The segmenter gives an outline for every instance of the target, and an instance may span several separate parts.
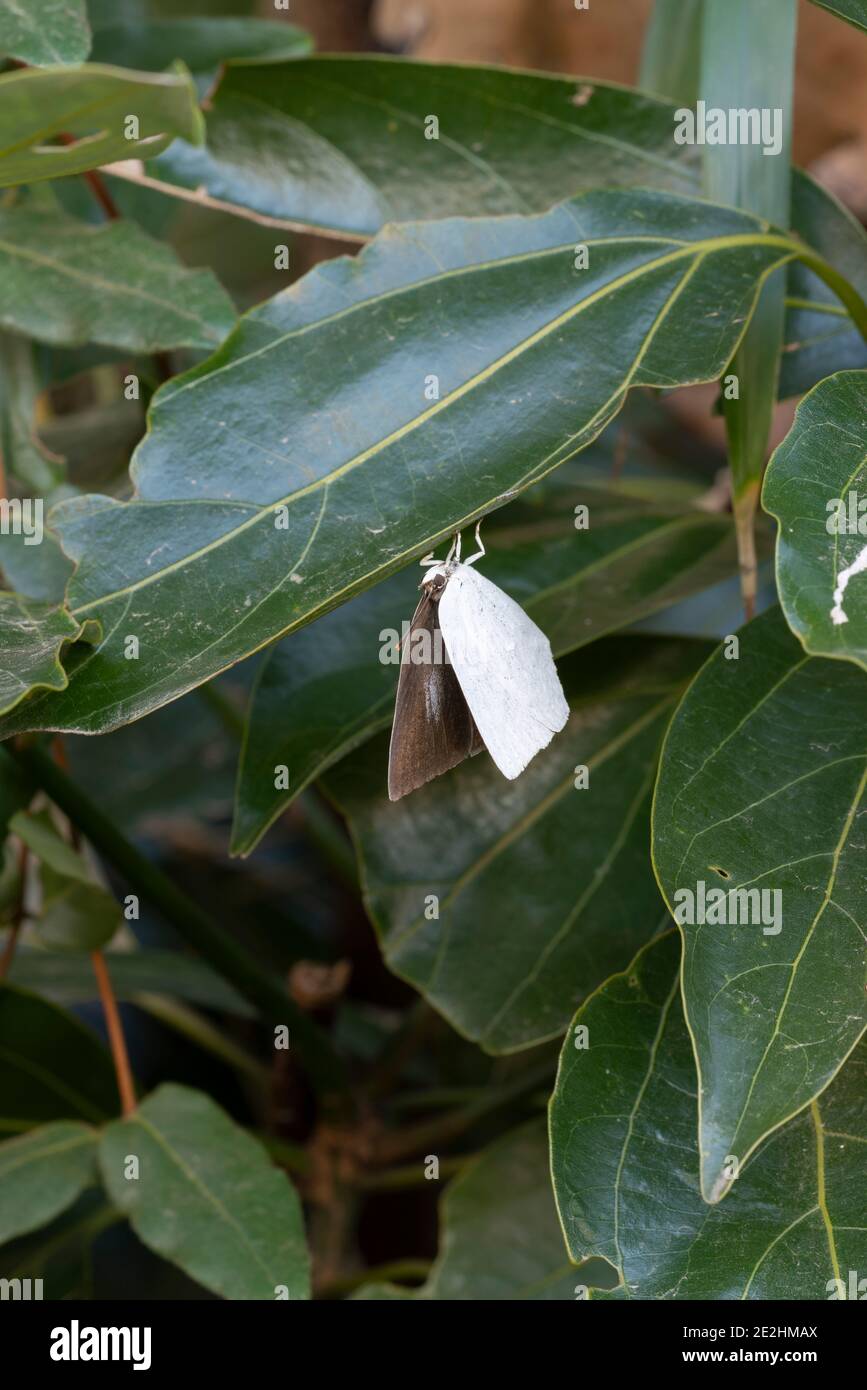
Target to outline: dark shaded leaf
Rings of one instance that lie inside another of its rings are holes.
[[[560,1034],[577,1003],[667,920],[647,858],[650,798],[662,734],[679,692],[706,651],[705,644],[638,638],[608,640],[595,646],[591,668],[580,653],[560,664],[560,675],[573,713],[566,727],[514,783],[503,779],[485,752],[397,804],[385,799],[386,745],[378,739],[328,773],[325,786],[347,815],[361,864],[366,905],[379,934],[388,966],[423,992],[461,1033],[497,1054],[526,1047]],[[589,768],[589,787],[575,787],[579,767]]]
[[[484,574],[519,601],[549,637],[556,657],[723,579],[736,571],[736,551],[729,517],[686,507],[686,498],[660,478],[652,484],[657,500],[583,481],[581,461],[554,474],[540,505],[532,493],[492,519],[492,528],[484,530]],[[249,708],[239,768],[231,851],[245,855],[308,782],[392,720],[397,667],[380,659],[386,632],[400,631],[411,611],[421,570],[414,566],[275,647],[263,663]],[[588,507],[589,529],[576,529],[575,507]],[[279,767],[289,770],[289,788],[277,786]]]
[[[6,985],[0,988],[0,1114],[4,1118],[35,1123],[73,1117],[97,1124],[118,1112],[116,1083],[110,1055],[95,1034],[61,1009],[17,987]]]

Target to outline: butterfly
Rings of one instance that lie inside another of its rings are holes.
[[[420,563],[429,569],[419,588],[423,591],[403,647],[389,754],[388,788],[391,801],[400,798],[484,749],[507,779],[514,779],[567,723],[569,712],[547,638],[517,603],[473,567],[486,553],[479,534],[476,526],[477,552],[462,563],[460,533],[455,538],[444,562],[426,556]]]

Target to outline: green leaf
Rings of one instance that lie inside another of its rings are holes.
[[[140,994],[166,994],[205,1007],[245,1017],[254,1016],[251,1007],[232,987],[200,960],[176,951],[152,949],[112,951],[107,958],[113,988],[118,1000],[134,1002]],[[98,999],[96,983],[90,961],[78,956],[18,948],[9,972],[9,979],[16,985],[39,992],[66,1006],[83,1004]]]
[[[0,1114],[5,1118],[36,1123],[73,1117],[97,1124],[117,1113],[117,1089],[111,1058],[97,1036],[66,1012],[28,992],[6,984],[0,990]]]
[[[829,1281],[863,1268],[867,1252],[863,1227],[862,1146],[867,1141],[863,1097],[867,1050],[861,1048],[818,1102],[770,1138],[742,1167],[731,1194],[722,1205],[707,1207],[699,1189],[694,1059],[678,993],[679,948],[675,932],[648,945],[625,972],[612,978],[580,1008],[566,1037],[550,1113],[551,1157],[555,1194],[572,1259],[602,1255],[622,1272],[623,1284],[614,1294],[594,1293],[593,1298],[716,1300],[824,1300],[835,1287]],[[587,1028],[586,1046],[579,1047],[578,1028]]]
[[[43,495],[53,490],[63,479],[63,460],[51,453],[38,438],[35,431],[35,413],[39,387],[31,342],[17,334],[0,332],[0,448],[7,478],[11,475],[24,485],[29,494]],[[0,312],[5,317],[6,306]]]
[[[110,1198],[129,1218],[140,1240],[211,1291],[231,1300],[274,1299],[283,1285],[290,1299],[308,1298],[309,1273],[300,1203],[286,1175],[272,1166],[262,1146],[234,1124],[206,1094],[168,1083],[147,1098],[132,1115],[107,1127],[100,1143],[100,1165]],[[139,1177],[125,1177],[129,1154],[139,1158]]]
[[[573,712],[566,727],[515,782],[505,781],[484,753],[395,804],[385,798],[387,743],[378,739],[328,773],[325,785],[347,816],[361,863],[365,900],[390,968],[414,985],[464,1035],[494,1053],[514,1051],[560,1035],[578,1000],[623,964],[666,918],[647,858],[650,799],[661,737],[680,690],[707,650],[704,644],[635,637],[597,643],[591,668],[580,653],[561,664],[560,673]],[[576,772],[589,768],[589,786],[576,787]],[[504,931],[510,922],[517,927],[504,950]]]
[[[59,951],[90,952],[100,949],[111,939],[122,920],[121,908],[115,898],[97,883],[82,856],[58,834],[47,811],[33,816],[21,810],[10,821],[10,830],[24,842],[39,861],[42,893],[41,909],[36,929],[39,940],[49,949]]]
[[[863,927],[865,900],[863,807],[867,782],[867,685],[862,672],[848,664],[807,658],[776,608],[741,630],[738,659],[726,659],[724,646],[718,649],[687,692],[669,730],[663,750],[654,808],[654,857],[660,883],[672,912],[695,906],[695,924],[683,921],[685,1008],[700,1071],[702,1187],[706,1200],[717,1201],[730,1186],[724,1168],[729,1155],[743,1164],[764,1137],[808,1104],[831,1080],[867,1025]],[[728,917],[749,916],[749,923],[716,925],[708,893],[756,889],[752,899],[726,899]],[[703,891],[710,921],[702,923],[699,897]]]
[[[0,0],[0,53],[37,67],[59,64],[76,64],[84,62],[90,52],[91,40],[85,0],[23,0]]]
[[[56,691],[63,690],[68,685],[68,678],[59,658],[65,644],[90,636],[86,625],[72,616],[64,607],[25,598],[21,595],[0,592],[0,630],[3,646],[2,665],[0,669],[0,712],[10,711],[33,690],[46,689]]]
[[[654,481],[658,500],[585,482],[581,460],[554,473],[541,506],[532,493],[503,512],[500,525],[484,531],[486,576],[518,600],[548,635],[557,657],[735,573],[736,553],[729,519],[667,500],[665,480]],[[396,687],[396,667],[371,656],[383,648],[383,633],[399,631],[412,614],[420,571],[414,566],[278,645],[263,661],[250,702],[240,760],[231,850],[237,854],[249,854],[272,823],[313,778],[391,721]],[[589,529],[577,529],[576,506],[587,506]],[[289,769],[289,789],[275,786],[281,765]]]
[[[37,1128],[0,1144],[0,1243],[41,1227],[66,1210],[95,1179],[96,1132],[89,1127],[78,1122],[62,1121]]]
[[[107,639],[77,670],[69,698],[29,702],[22,723],[98,733],[141,716],[378,581],[578,452],[616,415],[632,385],[670,386],[718,376],[738,340],[764,275],[796,254],[795,244],[740,213],[656,193],[605,192],[585,196],[542,217],[439,222],[389,229],[357,258],[330,261],[245,317],[210,361],[166,385],[153,400],[149,433],[133,459],[137,498],[127,505],[102,497],[78,498],[51,513],[65,550],[78,564],[67,594],[74,614],[102,618]],[[346,364],[350,343],[373,343],[362,390]],[[126,660],[123,634],[140,634],[141,659]],[[576,241],[590,247],[590,270],[574,269]],[[440,399],[425,400],[426,376],[439,377]]]
[[[96,342],[143,352],[183,346],[214,348],[236,321],[232,303],[210,271],[190,270],[180,264],[170,247],[152,239],[133,222],[117,221],[94,227],[56,212],[16,208],[0,211],[0,322],[44,342],[69,345]]]
[[[295,25],[255,18],[211,17],[178,19],[130,20],[99,28],[94,35],[93,61],[148,71],[162,71],[176,60],[181,60],[197,79],[201,89],[207,89],[222,64],[282,62],[310,52],[314,45],[311,36]]]
[[[867,30],[867,0],[814,0],[814,3],[863,30]]]
[[[867,372],[850,370],[824,380],[800,403],[792,427],[771,460],[763,489],[763,505],[779,522],[777,546],[777,584],[786,619],[808,653],[818,656],[845,658],[867,667],[867,588],[861,575],[867,544]]]
[[[187,73],[140,74],[98,65],[19,71],[0,76],[0,187],[75,174],[118,160],[152,157],[166,148],[177,135],[196,145],[202,140],[203,127],[193,83]],[[126,117],[135,116],[138,121],[138,138],[126,138]],[[60,134],[77,136],[73,144],[51,143]]]
[[[354,55],[300,59],[288,65],[229,66],[211,104],[207,119],[207,148],[196,150],[178,144],[154,166],[159,177],[277,219],[353,237],[371,237],[388,222],[467,215],[539,212],[573,193],[599,187],[644,185],[687,192],[698,187],[695,151],[674,144],[673,106],[654,98],[603,83],[516,72]],[[425,138],[427,113],[438,115],[439,138]]]
[[[829,289],[802,263],[790,266],[788,275],[785,344],[780,365],[779,396],[781,400],[802,394],[826,376],[838,370],[867,365],[867,346],[844,308]],[[826,190],[806,175],[796,171],[792,184],[792,222],[801,237],[841,273],[863,296],[867,296],[867,232],[860,222]]]

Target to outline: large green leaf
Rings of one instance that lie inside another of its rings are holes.
[[[867,1024],[863,923],[867,901],[863,812],[867,779],[867,680],[853,665],[807,657],[774,608],[740,632],[739,659],[726,659],[724,643],[694,681],[675,716],[664,744],[654,810],[654,855],[660,882],[672,912],[695,904],[695,922],[683,921],[685,1013],[693,1036],[700,1077],[702,1186],[707,1200],[716,1201],[727,1191],[726,1160],[734,1156],[742,1165],[763,1137],[808,1104],[832,1079]],[[757,889],[754,899],[727,900],[728,925],[716,925],[708,892]],[[748,908],[761,922],[733,924]],[[710,910],[710,921],[701,922],[700,893]]]
[[[133,222],[118,221],[94,227],[54,211],[15,208],[0,211],[0,322],[44,342],[67,345],[95,342],[143,352],[182,346],[213,348],[224,338],[236,319],[231,301],[210,271],[185,269],[169,246],[153,240]]]
[[[229,69],[209,109],[206,148],[192,149],[179,140],[148,169],[181,195],[344,236],[370,237],[388,221],[545,210],[567,195],[605,186],[640,186],[699,192],[700,180],[696,146],[674,144],[676,104],[604,82],[490,68],[427,64],[380,57],[344,55],[313,57],[282,67]],[[867,351],[849,319],[812,275],[799,271],[790,288],[792,300],[780,386],[781,395],[799,394],[831,371],[867,362]],[[792,228],[836,266],[840,244],[861,250],[855,268],[859,281],[866,279],[865,234],[844,209],[804,173],[793,172]],[[432,114],[440,120],[439,139],[425,139],[425,119]],[[689,14],[683,15],[682,34],[689,30]]]
[[[658,193],[602,192],[575,200],[542,217],[446,221],[388,229],[357,258],[326,262],[286,292],[249,313],[209,362],[166,385],[153,400],[149,434],[134,456],[137,499],[125,505],[103,497],[77,498],[51,513],[65,550],[79,563],[67,593],[74,614],[102,618],[107,638],[77,669],[69,697],[30,702],[20,724],[98,733],[146,713],[385,577],[463,525],[534,482],[588,444],[617,413],[632,385],[670,386],[718,376],[742,332],[762,277],[797,254],[795,244],[744,214]],[[590,248],[589,270],[575,270],[575,242]],[[126,659],[124,637],[139,637],[140,660]]]
[[[0,0],[0,54],[37,66],[83,63],[90,51],[91,39],[85,0]]]
[[[19,71],[0,76],[0,187],[79,173],[113,161],[150,157],[165,149],[177,135],[195,145],[202,140],[203,128],[193,83],[185,71],[157,74],[136,73],[99,65]],[[137,117],[138,138],[126,138],[128,116]],[[72,144],[51,143],[59,134],[77,136]]]
[[[863,1145],[867,1140],[862,1091],[867,1074],[867,1050],[861,1048],[818,1102],[771,1138],[743,1166],[730,1196],[720,1205],[708,1208],[700,1193],[694,1060],[678,992],[679,941],[673,932],[646,947],[625,973],[614,976],[580,1008],[565,1039],[550,1115],[552,1174],[563,1227],[573,1259],[603,1256],[621,1271],[623,1283],[614,1294],[594,1293],[593,1297],[702,1300],[763,1299],[824,1300],[835,1287],[828,1282],[865,1266],[867,1239],[863,1225]]]
[[[361,862],[366,906],[378,930],[389,967],[418,987],[460,1032],[492,1052],[512,1051],[560,1034],[578,1001],[618,967],[666,920],[647,856],[649,808],[660,740],[678,695],[706,651],[705,644],[636,637],[606,640],[594,647],[592,665],[579,653],[561,664],[561,677],[573,712],[565,729],[514,783],[505,781],[484,753],[395,804],[385,797],[387,749],[378,739],[328,773],[326,785],[348,817]],[[575,787],[578,767],[589,768],[589,787]],[[504,930],[513,923],[505,950]]]
[[[122,919],[121,909],[116,899],[95,881],[86,861],[55,829],[48,812],[35,815],[20,810],[10,821],[9,829],[24,842],[40,863],[41,903],[36,933],[40,941],[51,950],[85,952],[101,949],[113,936]]]
[[[688,507],[665,479],[655,481],[656,501],[625,488],[608,488],[581,481],[581,460],[555,473],[540,506],[532,492],[502,513],[502,523],[485,532],[484,574],[519,601],[548,635],[557,657],[727,577],[736,571],[736,555],[730,518]],[[391,720],[396,687],[396,666],[377,660],[386,631],[399,632],[412,613],[420,571],[414,566],[276,646],[263,663],[249,707],[239,767],[232,852],[249,854],[265,831],[309,781]],[[575,506],[587,506],[589,529],[576,530]],[[284,788],[275,771],[284,765],[289,771],[289,788]]]
[[[516,72],[353,55],[313,57],[282,65],[228,67],[207,117],[207,147],[197,150],[178,144],[155,165],[160,176],[269,216],[349,236],[370,237],[388,222],[465,215],[539,212],[573,193],[597,187],[644,185],[686,192],[697,186],[695,151],[674,144],[672,108],[668,103],[604,83]],[[439,121],[439,138],[425,138],[426,120],[432,114]]]
[[[66,687],[68,678],[60,659],[61,652],[66,644],[91,635],[86,624],[75,618],[63,607],[40,601],[27,599],[17,594],[0,592],[0,629],[3,647],[0,669],[0,711],[10,711],[33,690],[46,689],[58,691]]]
[[[99,28],[94,34],[93,61],[149,71],[162,71],[176,60],[181,60],[195,76],[201,87],[207,88],[222,64],[280,62],[311,52],[313,40],[305,31],[291,24],[254,18],[214,17],[173,19],[129,20]]]
[[[272,1165],[261,1145],[237,1126],[204,1093],[167,1083],[146,1099],[133,1114],[105,1129],[100,1146],[100,1164],[109,1196],[127,1216],[143,1242],[213,1292],[233,1300],[276,1299],[282,1285],[292,1300],[308,1298],[309,1272],[300,1202],[286,1175]],[[138,1176],[129,1176],[129,1156],[138,1158]]]
[[[0,1143],[0,1244],[46,1224],[68,1208],[95,1179],[96,1132],[87,1125],[61,1120]]]
[[[97,1124],[117,1112],[117,1088],[110,1056],[96,1035],[64,1011],[28,992],[6,984],[0,990],[0,1118],[39,1123],[73,1116]]]
[[[867,667],[867,588],[862,573],[867,547],[867,372],[850,370],[824,380],[800,403],[790,432],[774,454],[765,479],[762,505],[780,521],[777,545],[777,584],[788,623],[810,654],[847,658]]]

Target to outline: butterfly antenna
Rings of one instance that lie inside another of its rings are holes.
[[[480,558],[485,557],[486,550],[480,536],[480,529],[482,522],[480,519],[475,528],[475,538],[476,544],[480,547],[478,551],[468,558],[464,563],[470,565],[474,563]]]

